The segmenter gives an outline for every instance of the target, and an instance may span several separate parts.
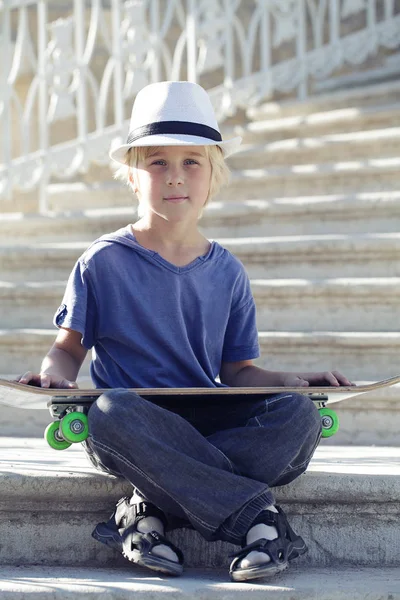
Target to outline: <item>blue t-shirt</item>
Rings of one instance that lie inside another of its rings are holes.
[[[227,250],[214,241],[206,255],[197,258],[186,266],[178,267],[167,261],[156,252],[145,248],[137,242],[130,225],[114,233],[103,236],[94,242],[78,260],[69,278],[63,300],[54,318],[54,325],[81,332],[84,347],[92,350],[91,375],[95,387],[220,387],[224,385],[216,381],[222,361],[232,362],[257,358],[259,354],[258,335],[256,325],[256,311],[248,277],[241,262]]]

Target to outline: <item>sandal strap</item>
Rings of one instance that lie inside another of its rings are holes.
[[[235,558],[235,563],[246,557],[251,551],[255,551],[267,554],[272,562],[276,564],[280,563],[287,562],[292,548],[292,543],[278,538],[273,540],[269,540],[262,538],[246,546],[231,556]]]
[[[298,538],[298,537],[293,530],[290,525],[284,512],[280,506],[276,505],[275,507],[278,512],[274,512],[269,510],[265,510],[259,513],[259,514],[254,521],[251,526],[252,527],[257,524],[263,524],[275,527],[278,534],[278,538],[285,538],[292,542]]]
[[[151,554],[154,547],[161,545],[167,546],[177,554],[180,565],[184,563],[184,557],[182,551],[165,537],[156,531],[152,531],[147,533],[142,533],[137,530],[135,523],[132,523],[123,533],[122,538],[123,546],[128,545],[130,550],[135,547],[141,554]]]
[[[130,498],[124,497],[118,501],[115,511],[115,521],[120,528],[123,521],[122,527],[127,528],[132,524],[137,523],[141,520],[148,517],[153,517],[158,518],[162,523],[165,530],[167,526],[167,520],[165,515],[158,507],[151,503],[146,501],[142,501],[136,504],[130,504]]]
[[[135,520],[136,523],[145,518],[149,517],[153,517],[158,518],[162,523],[165,530],[167,526],[167,520],[165,514],[155,505],[146,501],[143,501],[135,505],[134,505],[136,513]]]
[[[268,540],[264,538],[259,539],[252,543],[247,545],[245,543],[245,538],[241,549],[230,556],[234,559],[231,566],[231,570],[235,570],[236,565],[252,551],[264,553],[268,555],[272,563],[277,564],[283,563],[288,561],[292,555],[293,551],[293,542],[299,538],[291,528],[283,511],[280,506],[275,506],[278,512],[267,510],[262,511],[253,522],[251,527],[258,524],[263,524],[275,527],[277,531],[278,537],[272,540]]]

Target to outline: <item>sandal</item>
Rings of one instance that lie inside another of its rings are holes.
[[[134,563],[169,575],[178,576],[183,572],[183,553],[164,536],[155,531],[144,533],[138,531],[137,525],[140,520],[152,516],[161,520],[165,528],[167,524],[164,513],[154,505],[147,502],[141,502],[131,506],[129,497],[124,497],[117,504],[116,508],[107,523],[98,523],[91,535],[99,541],[122,553],[124,557]],[[160,545],[166,545],[177,554],[179,562],[172,561],[152,553],[153,548]]]
[[[229,573],[233,581],[243,581],[265,577],[274,575],[284,570],[288,567],[288,562],[307,552],[307,546],[303,539],[295,533],[288,523],[286,516],[280,507],[276,505],[277,513],[267,510],[260,513],[253,523],[251,527],[260,523],[273,526],[277,529],[278,537],[273,540],[267,540],[262,538],[248,545],[242,546],[241,550],[232,555],[235,559],[231,562]],[[245,558],[252,551],[258,551],[266,554],[271,558],[269,562],[244,568],[238,566],[241,560]]]

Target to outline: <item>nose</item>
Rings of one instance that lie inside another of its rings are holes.
[[[170,166],[172,167],[168,170],[167,179],[167,184],[170,186],[175,186],[182,185],[183,183],[183,174],[180,167],[176,167]]]

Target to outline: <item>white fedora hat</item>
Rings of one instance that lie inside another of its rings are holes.
[[[216,119],[209,95],[201,86],[191,82],[183,81],[166,81],[151,84],[143,88],[137,95],[132,110],[128,139],[126,143],[111,150],[109,156],[118,163],[125,164],[125,154],[129,148],[143,146],[216,145],[220,147],[225,157],[236,151],[241,143],[242,137],[236,137],[223,141]]]

